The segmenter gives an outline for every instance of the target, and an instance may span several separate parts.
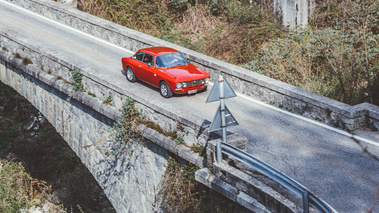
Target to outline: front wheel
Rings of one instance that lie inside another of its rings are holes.
[[[160,84],[160,93],[164,98],[168,98],[172,97],[173,94],[170,88],[166,82],[164,81],[163,80]]]
[[[206,85],[202,90],[198,91],[201,92],[206,92],[208,87]]]
[[[132,68],[131,67],[127,67],[126,76],[128,81],[133,82],[135,82],[137,80]]]

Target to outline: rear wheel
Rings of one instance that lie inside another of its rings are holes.
[[[131,67],[127,67],[126,76],[128,81],[133,82],[135,82],[137,80],[135,76],[134,72]]]
[[[173,94],[170,88],[166,82],[164,81],[163,80],[160,84],[160,93],[163,97],[168,98],[172,97]]]

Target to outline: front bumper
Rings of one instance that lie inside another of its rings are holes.
[[[181,90],[177,91],[179,90],[174,91],[176,90],[172,91],[177,94],[186,94],[190,91],[197,90],[197,92],[201,91],[207,88],[207,84],[200,84],[191,86],[183,87],[182,86]]]

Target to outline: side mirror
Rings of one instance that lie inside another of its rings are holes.
[[[151,67],[151,63],[148,63],[148,67],[150,68]]]

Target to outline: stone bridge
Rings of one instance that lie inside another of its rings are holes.
[[[24,39],[15,34],[9,32],[1,36],[1,43],[4,50],[0,50],[0,78],[2,82],[10,86],[23,96],[40,111],[62,136],[90,171],[98,182],[113,205],[117,212],[155,212],[160,210],[158,191],[161,179],[165,172],[169,154],[174,154],[184,161],[189,162],[201,168],[211,168],[221,176],[229,180],[230,184],[212,175],[206,170],[199,174],[201,179],[207,180],[210,187],[254,212],[290,212],[297,211],[296,206],[291,202],[259,181],[252,182],[252,177],[226,164],[218,165],[214,164],[214,146],[208,145],[206,158],[190,150],[189,145],[179,145],[173,140],[142,124],[137,127],[144,138],[143,146],[136,146],[133,155],[118,154],[116,159],[113,154],[123,147],[110,139],[113,123],[121,118],[121,109],[106,103],[102,100],[91,95],[90,88],[96,88],[110,92],[122,102],[127,100],[130,96],[119,93],[95,80],[91,76],[85,75],[83,81],[87,92],[75,92],[72,85],[65,79],[71,79],[71,73],[72,65],[47,53],[37,52],[30,44],[20,42]],[[203,144],[207,141],[213,145],[207,133],[194,123],[179,116],[172,117],[164,114],[141,103],[137,102],[136,106],[144,119],[150,119],[160,125],[164,129],[174,131],[183,136],[186,143]],[[229,142],[243,148],[246,144],[246,139],[237,135],[230,135]],[[235,187],[238,179],[249,187],[244,190]],[[247,190],[252,191],[260,198],[260,202],[247,194]],[[13,55],[9,52],[18,52],[22,50],[24,56]],[[26,64],[26,57],[31,57],[34,64]],[[48,71],[35,67],[40,63]],[[10,38],[21,39],[16,42]],[[58,73],[64,77],[56,77]],[[231,176],[235,182],[231,183]],[[104,150],[109,150],[108,154]]]
[[[118,212],[150,212],[159,211],[159,204],[157,194],[159,183],[164,173],[169,154],[172,154],[203,169],[198,175],[198,180],[207,180],[206,184],[210,187],[254,212],[301,212],[301,200],[285,198],[294,196],[285,191],[274,189],[254,176],[254,172],[229,160],[219,164],[214,163],[214,144],[219,135],[208,134],[209,121],[197,115],[183,111],[175,113],[112,82],[112,80],[94,72],[85,63],[73,62],[61,56],[55,51],[37,43],[16,31],[0,25],[0,80],[13,88],[27,99],[44,115],[81,159],[98,182]],[[236,66],[225,63],[169,43],[117,25],[47,0],[12,0],[11,2],[76,29],[130,50],[135,51],[142,47],[163,45],[173,47],[182,51],[191,62],[207,70],[215,80],[219,70],[223,71],[226,78],[237,91],[295,112],[346,129],[352,130],[362,127],[379,127],[379,111],[377,107],[366,103],[356,106],[349,106],[250,72]],[[109,130],[120,117],[123,103],[130,98],[134,99],[136,107],[144,119],[159,125],[164,132],[175,132],[184,139],[185,145],[179,145],[173,140],[151,128],[141,124],[137,127],[144,139],[144,146],[139,146],[132,157],[126,156],[116,159],[103,150],[112,146]],[[74,91],[73,84],[72,70],[77,70],[81,73],[84,92]],[[242,149],[246,149],[246,138],[230,132],[229,141]],[[206,147],[206,157],[201,156],[190,149],[194,144]],[[112,101],[105,101],[110,96]]]
[[[144,125],[137,126],[144,139],[143,146],[137,146],[134,154],[130,156],[125,153],[114,159],[112,153],[117,152],[118,144],[111,146],[110,136],[114,122],[120,119],[121,115],[120,108],[104,103],[104,101],[85,92],[75,92],[72,85],[61,77],[55,77],[58,73],[71,80],[71,65],[46,53],[37,52],[28,44],[17,43],[3,36],[1,36],[2,46],[6,51],[0,50],[1,63],[0,70],[1,81],[10,86],[22,95],[40,111],[62,136],[90,171],[98,182],[113,205],[117,212],[155,212],[160,210],[159,200],[157,200],[160,181],[165,172],[169,153],[174,155],[201,168],[209,168],[230,180],[230,184],[204,171],[199,174],[203,180],[207,180],[210,187],[234,201],[255,212],[297,212],[296,206],[286,198],[252,177],[225,163],[221,165],[214,164],[214,143],[203,128],[194,123],[179,116],[172,117],[164,114],[141,103],[135,103],[143,118],[152,120],[168,131],[176,131],[185,138],[185,143],[202,144],[209,140],[206,158],[190,150],[189,145],[179,145],[171,139]],[[118,93],[96,81],[86,74],[83,80],[86,89],[93,88],[111,90],[113,95],[119,99],[120,103],[131,96]],[[244,149],[247,139],[237,135],[230,135],[228,141]],[[23,54],[35,59],[31,65],[25,64],[25,60],[8,52],[17,52],[23,49]],[[243,190],[235,187],[238,182],[251,186]],[[38,61],[43,62],[44,69],[49,69],[49,73],[36,67]],[[248,195],[246,190],[254,193],[261,202]],[[8,38],[15,37],[24,40],[15,34],[7,33]],[[109,153],[104,152],[109,149]]]

